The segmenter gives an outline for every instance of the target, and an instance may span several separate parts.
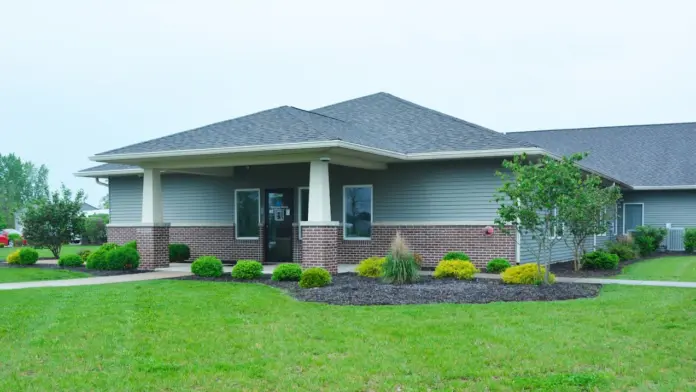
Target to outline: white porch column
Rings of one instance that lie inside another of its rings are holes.
[[[331,221],[330,191],[329,174],[329,161],[312,161],[310,164],[309,197],[308,221],[318,223],[318,222],[327,223]]]
[[[149,169],[145,168],[143,178],[142,218],[141,223],[155,226],[164,224],[163,223],[162,190],[161,189],[161,172],[157,169]]]

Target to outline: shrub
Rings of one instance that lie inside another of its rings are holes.
[[[686,229],[684,235],[684,247],[686,252],[691,253],[696,249],[696,229],[692,228],[693,229]]]
[[[201,256],[194,261],[191,265],[191,272],[196,275],[203,277],[220,277],[223,273],[223,265],[221,261],[217,258],[213,256]]]
[[[137,250],[137,241],[133,240],[133,241],[127,242],[122,246],[126,247],[129,247],[133,249]]]
[[[302,273],[302,269],[299,264],[289,263],[285,263],[277,266],[274,270],[271,279],[275,281],[299,281],[301,277]]]
[[[104,270],[108,269],[107,254],[114,249],[118,248],[118,245],[111,243],[106,243],[101,246],[95,251],[88,255],[86,263],[86,267],[89,269],[93,269]]]
[[[492,273],[500,273],[504,271],[511,266],[510,262],[506,259],[502,258],[495,258],[491,260],[490,260],[486,267],[487,272]]]
[[[414,252],[413,254],[414,260],[419,267],[422,267],[423,261],[423,257],[421,254]]]
[[[357,267],[356,271],[359,276],[374,278],[381,277],[383,274],[384,270],[383,268],[386,261],[386,257],[371,257],[361,261]]]
[[[621,261],[631,260],[637,258],[637,251],[635,246],[632,241],[622,241],[618,240],[605,243],[606,252],[617,255]]]
[[[262,275],[263,267],[261,263],[257,261],[251,260],[238,260],[231,273],[232,277],[238,279],[254,279],[259,277]]]
[[[453,277],[457,279],[471,280],[478,271],[471,261],[457,260],[443,260],[438,263],[433,275],[434,278],[444,278]]]
[[[80,251],[76,254],[79,256],[80,256],[84,263],[85,262],[86,262],[91,253],[92,253],[91,250],[86,249],[81,251]]]
[[[458,260],[469,261],[470,257],[466,254],[463,252],[455,251],[453,252],[449,252],[444,255],[443,260]]]
[[[111,250],[106,253],[106,269],[111,270],[130,270],[135,269],[139,266],[140,256],[136,249],[127,246],[123,246]]]
[[[315,267],[314,268],[310,268],[304,271],[303,272],[299,281],[299,286],[302,288],[306,288],[323,287],[331,283],[332,279],[330,273],[323,268]]]
[[[584,269],[604,269],[608,270],[617,268],[619,263],[619,256],[615,254],[606,252],[601,250],[590,252],[584,255],[582,259]]]
[[[82,243],[99,244],[106,242],[107,238],[107,225],[109,222],[109,215],[103,214],[93,215],[85,219],[84,228],[82,235]]]
[[[541,265],[539,273],[539,266],[534,263],[530,263],[517,266],[512,266],[500,274],[503,282],[510,284],[540,284],[544,281],[545,267]],[[549,274],[549,283],[555,283],[555,274]]]
[[[70,255],[65,255],[60,257],[58,261],[58,265],[64,267],[80,267],[83,265],[84,261],[79,255],[75,254],[68,254]]]
[[[4,248],[5,246],[5,244],[4,243],[0,243],[0,248]]]
[[[39,256],[38,252],[32,248],[26,247],[19,250],[19,264],[24,265],[31,265],[35,264],[38,260]]]
[[[169,245],[169,262],[183,262],[187,260],[191,257],[190,254],[190,249],[188,245],[184,244],[175,243]]]
[[[398,231],[391,245],[390,252],[386,257],[386,261],[383,265],[383,277],[385,282],[393,284],[398,284],[411,283],[419,279],[419,267],[415,260],[413,255],[409,249]]]
[[[19,254],[19,250],[16,250],[8,255],[7,260],[6,260],[8,264],[19,264],[19,259],[20,261]]]
[[[638,226],[634,234],[633,234],[635,242],[639,249],[641,256],[648,256],[658,249],[668,232],[666,228],[660,227],[642,226]]]

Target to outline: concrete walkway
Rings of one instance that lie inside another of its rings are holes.
[[[691,288],[696,288],[696,282],[661,281],[634,280],[622,279],[587,278],[578,278],[556,277],[556,282],[571,283],[600,284],[616,284],[623,285],[646,286],[676,287]],[[475,277],[485,279],[500,279],[499,274],[479,273]]]
[[[135,274],[130,274],[111,276],[106,276],[70,279],[21,282],[11,283],[4,283],[0,284],[0,290],[9,290],[29,288],[56,287],[80,286],[132,282],[143,281],[172,278],[183,276],[191,275],[191,272],[161,271],[150,272]]]

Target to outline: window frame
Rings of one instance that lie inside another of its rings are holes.
[[[625,221],[626,215],[626,206],[629,205],[640,205],[641,207],[641,226],[645,226],[645,203],[641,202],[624,202],[623,204],[622,217],[623,221],[622,226],[623,235],[626,235],[627,233]]]
[[[346,237],[346,194],[346,189],[351,188],[370,188],[370,220],[371,228],[370,232],[372,235],[372,229],[374,225],[374,188],[372,184],[357,184],[355,185],[344,185],[342,188],[342,219],[343,239],[350,241],[362,241],[371,240],[371,235],[368,237]]]
[[[238,192],[247,192],[256,191],[258,194],[257,205],[258,203],[257,226],[261,224],[261,188],[242,188],[238,189],[235,189],[234,195],[235,201],[235,240],[259,240],[261,236],[251,237],[239,237],[239,231],[238,216],[239,218],[238,209]]]
[[[306,189],[309,196],[309,187],[307,186],[301,186],[303,187],[298,187],[298,199],[297,197],[298,203],[297,209],[298,213],[297,215],[298,229],[298,238],[301,242],[302,240],[302,224],[301,226],[302,221],[301,216],[302,218],[302,191]]]

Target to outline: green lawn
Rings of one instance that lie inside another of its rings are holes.
[[[225,391],[229,390],[288,391],[299,390],[322,391],[528,390],[545,391],[613,390],[696,390],[696,289],[606,286],[599,298],[560,302],[496,303],[484,305],[444,305],[345,307],[297,302],[276,289],[260,285],[181,281],[154,281],[136,283],[0,292],[0,391],[92,390]]]
[[[95,250],[100,246],[84,245],[67,245],[62,247],[61,252],[61,256],[69,254],[76,254],[80,251],[85,249],[93,251]],[[18,248],[0,248],[0,260],[5,260],[8,255]],[[39,257],[44,258],[54,258],[53,254],[47,249],[38,249]]]
[[[625,267],[622,273],[618,278],[640,280],[680,281],[696,282],[696,257],[692,256],[672,256],[642,261]]]
[[[29,268],[0,268],[0,283],[33,281],[46,280],[71,279],[91,276],[86,273],[66,270],[47,269]]]

